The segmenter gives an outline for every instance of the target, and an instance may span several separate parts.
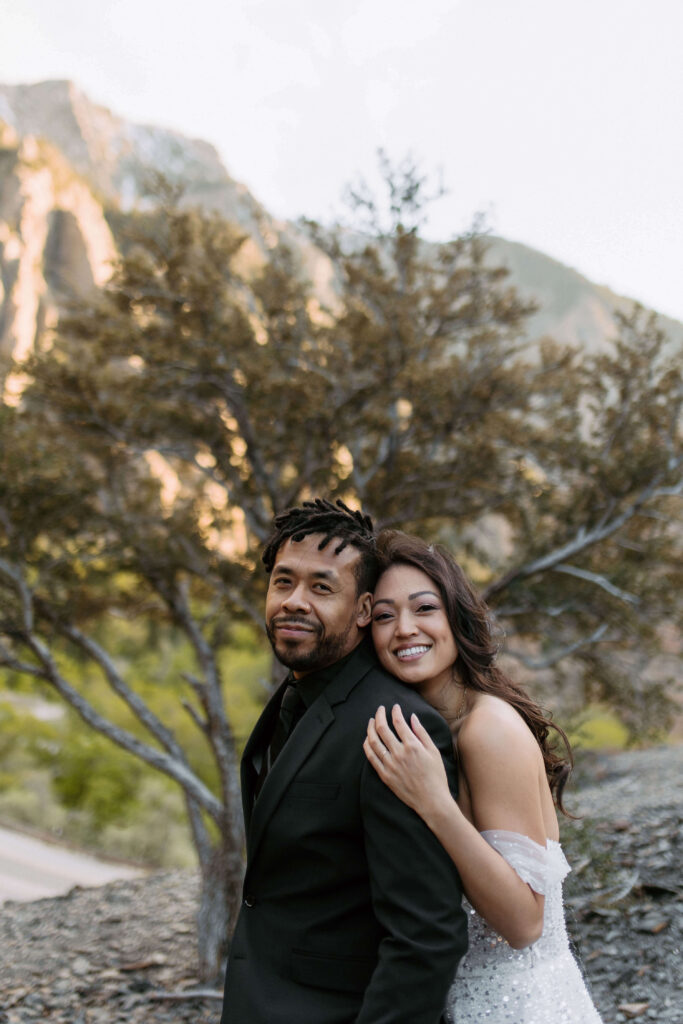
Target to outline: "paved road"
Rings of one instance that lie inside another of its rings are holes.
[[[0,828],[0,904],[7,900],[28,901],[63,895],[76,885],[84,887],[98,886],[114,880],[137,877],[144,874],[142,870],[105,861],[34,838],[25,834]]]

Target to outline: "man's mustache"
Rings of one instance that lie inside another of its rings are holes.
[[[286,617],[274,618],[270,620],[269,627],[273,629],[279,626],[302,626],[314,632],[320,632],[320,625],[313,621],[309,620],[302,616],[288,616]]]

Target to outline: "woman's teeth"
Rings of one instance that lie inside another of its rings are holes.
[[[400,650],[396,652],[398,658],[403,659],[418,655],[424,654],[430,649],[429,646],[424,645],[420,645]]]

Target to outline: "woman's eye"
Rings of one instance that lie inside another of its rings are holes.
[[[373,617],[373,622],[381,622],[388,621],[391,617],[390,613],[379,613]]]
[[[428,612],[436,610],[436,606],[429,604],[424,604],[418,607],[418,612]]]

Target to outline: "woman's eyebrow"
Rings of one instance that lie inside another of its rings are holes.
[[[438,599],[439,595],[435,592],[430,590],[423,590],[425,591],[416,592],[409,595],[409,600],[413,600],[420,596],[422,596],[426,594],[430,594]]]

